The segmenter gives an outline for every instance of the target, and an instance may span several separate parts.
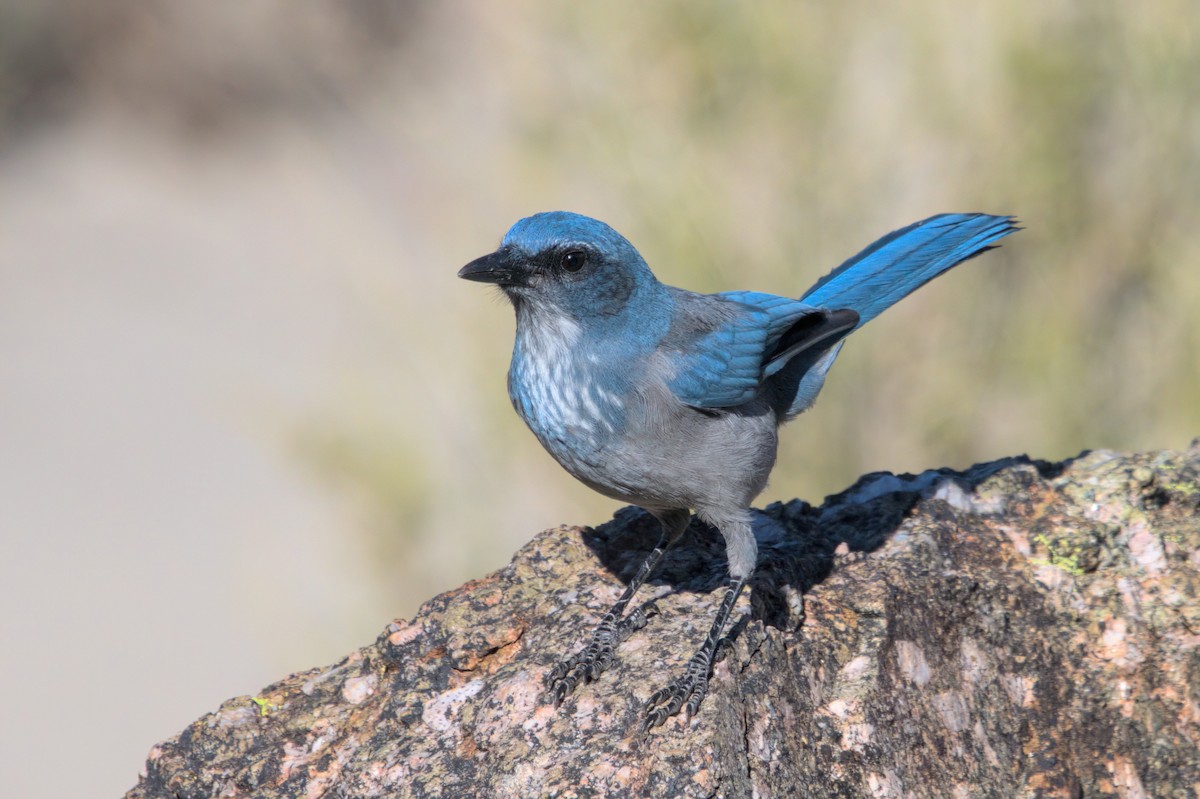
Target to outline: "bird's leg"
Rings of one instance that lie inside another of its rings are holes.
[[[632,632],[645,626],[647,619],[658,612],[652,601],[624,616],[625,611],[637,590],[652,574],[666,550],[680,538],[690,518],[688,511],[668,511],[655,514],[663,527],[663,535],[617,601],[607,612],[593,633],[589,642],[581,651],[557,664],[547,676],[546,682],[557,706],[574,690],[581,680],[590,682],[598,677],[611,663],[615,655],[615,647]]]
[[[638,609],[627,618],[623,618],[624,612],[636,591],[657,565],[666,549],[661,541],[650,554],[615,604],[608,610],[593,633],[589,643],[578,653],[558,663],[547,677],[548,685],[554,696],[556,704],[560,704],[566,696],[570,694],[581,680],[590,682],[598,677],[611,663],[615,655],[615,646],[631,632],[645,625],[647,613],[652,614],[653,606]]]
[[[726,509],[712,510],[703,508],[699,510],[701,518],[717,527],[725,538],[730,576],[726,591],[705,641],[689,661],[682,675],[655,693],[648,699],[644,709],[645,714],[641,728],[643,733],[659,725],[685,707],[689,718],[695,714],[706,695],[716,653],[727,621],[737,600],[756,567],[757,547],[748,513],[744,510],[730,511]]]
[[[707,692],[708,682],[724,627],[738,598],[746,583],[746,578],[731,578],[713,623],[703,644],[688,662],[683,675],[656,692],[647,700],[642,727],[643,732],[660,725],[686,705],[687,714],[689,718],[696,713]]]

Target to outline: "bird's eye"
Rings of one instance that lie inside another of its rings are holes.
[[[563,270],[569,272],[574,273],[579,271],[586,265],[587,257],[584,252],[576,250],[577,251],[570,251],[564,254],[561,259],[560,264]]]

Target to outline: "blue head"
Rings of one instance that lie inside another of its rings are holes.
[[[557,211],[537,214],[518,221],[508,232],[496,252],[475,260],[460,270],[460,278],[497,284],[520,312],[547,313],[567,317],[586,326],[619,317],[648,303],[660,301],[665,292],[633,245],[604,222],[574,213]]]

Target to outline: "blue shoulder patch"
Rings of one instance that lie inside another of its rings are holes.
[[[716,300],[721,311],[714,324],[697,317],[697,309],[676,303],[676,316],[692,314],[694,318],[675,318],[672,327],[693,329],[696,333],[684,337],[669,349],[674,373],[667,386],[685,404],[702,408],[732,407],[753,399],[761,387],[768,361],[784,333],[803,316],[821,311],[796,300],[758,292],[737,291],[708,296],[706,300]],[[701,309],[711,309],[713,305],[706,303]]]

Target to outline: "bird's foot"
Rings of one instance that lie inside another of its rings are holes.
[[[633,632],[646,626],[648,620],[659,612],[653,600],[645,603],[623,618],[610,611],[602,620],[594,632],[590,641],[581,651],[557,664],[546,677],[546,684],[557,707],[582,682],[591,682],[600,676],[614,660],[616,646]]]
[[[648,699],[644,707],[644,716],[640,730],[644,734],[653,728],[661,725],[670,717],[676,715],[682,708],[686,708],[686,715],[688,719],[695,715],[707,693],[708,683],[712,670],[715,654],[707,648],[702,648],[688,663],[683,675],[656,692]]]

